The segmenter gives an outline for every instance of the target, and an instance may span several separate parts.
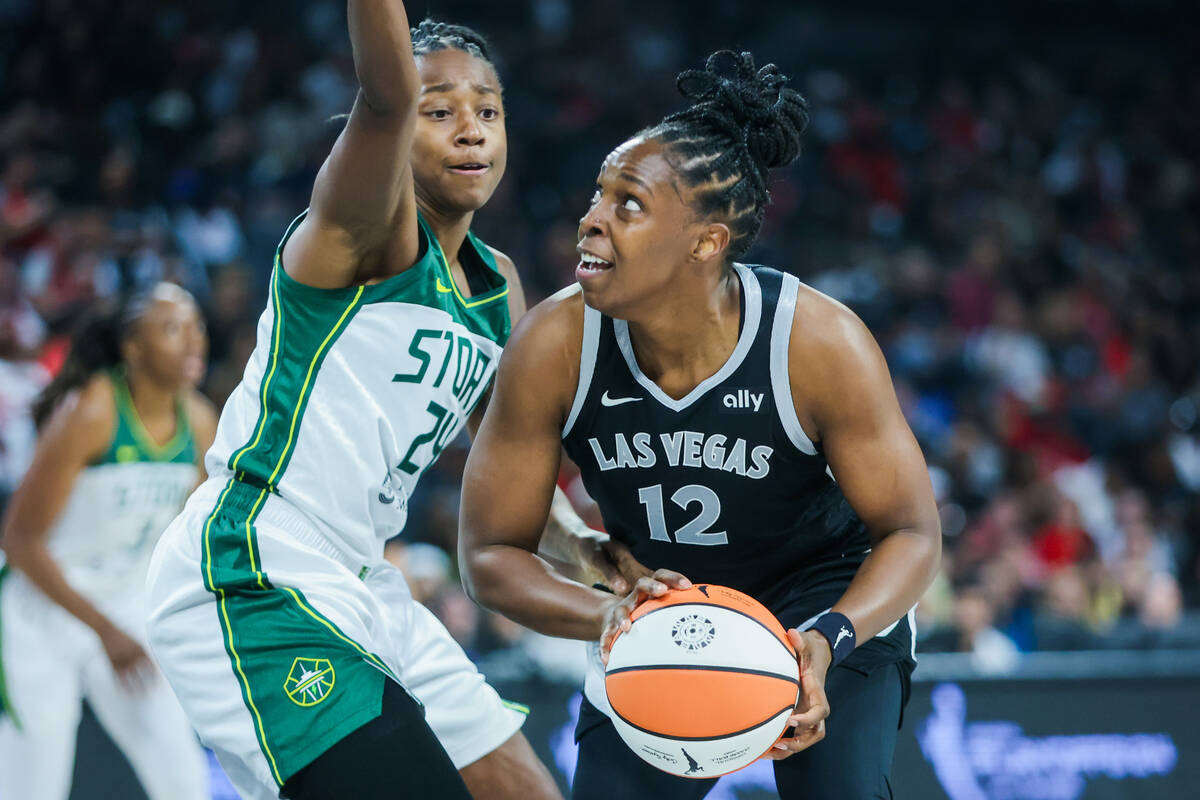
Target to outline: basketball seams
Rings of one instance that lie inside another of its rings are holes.
[[[638,725],[632,722],[614,708],[613,713],[617,715],[623,723],[643,733],[662,739],[666,739],[674,741],[712,741],[728,739],[754,731],[768,724],[781,714],[787,712],[791,712],[795,708],[794,704],[783,707],[756,724],[737,731],[710,736],[701,736],[691,737],[670,735],[648,729]]]
[[[642,672],[666,670],[709,671],[716,672],[723,672],[771,678],[778,679],[799,687],[800,683],[799,679],[766,670],[758,670],[750,668],[713,665],[657,664],[653,665],[635,665],[611,669],[606,671],[606,677],[629,672]]]

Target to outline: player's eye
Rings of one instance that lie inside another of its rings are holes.
[[[627,195],[622,207],[624,209],[630,211],[643,211],[645,206],[635,197],[631,195]]]
[[[600,202],[602,195],[601,188],[596,188],[596,189],[590,201],[591,205],[595,205]]]
[[[481,117],[486,121],[493,121],[499,117],[499,110],[488,107],[481,110],[480,113]]]
[[[450,115],[450,111],[446,109],[434,109],[427,112],[426,115],[439,120],[448,118]]]

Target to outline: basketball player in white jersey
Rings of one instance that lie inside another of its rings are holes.
[[[9,508],[2,531],[7,565],[0,569],[0,799],[65,800],[71,789],[77,728],[84,698],[132,766],[150,800],[200,800],[208,797],[207,769],[201,748],[171,689],[151,664],[145,650],[143,591],[146,571],[154,544],[203,474],[198,459],[212,440],[217,418],[210,404],[194,390],[205,367],[206,336],[192,297],[174,284],[161,284],[79,331],[63,369],[39,399],[34,414],[41,430],[35,458]]]
[[[463,427],[474,430],[512,322],[525,308],[512,262],[469,233],[473,214],[492,194],[505,168],[506,150],[501,86],[482,40],[470,29],[426,22],[411,31],[399,0],[349,0],[349,27],[360,90],[346,125],[317,177],[309,209],[290,226],[276,252],[268,302],[244,379],[228,400],[206,465],[210,476],[161,540],[149,575],[151,645],[190,718],[243,797],[465,798],[541,799],[559,797],[554,782],[519,731],[525,712],[499,699],[433,615],[413,601],[401,574],[383,559],[383,543],[405,528],[409,498],[422,474]],[[594,542],[569,512],[546,529],[568,544]]]

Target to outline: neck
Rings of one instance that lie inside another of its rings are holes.
[[[418,208],[431,229],[441,248],[448,265],[452,266],[458,264],[459,254],[473,220],[474,212],[459,213],[442,211],[418,197]]]
[[[125,372],[125,377],[131,400],[140,418],[145,422],[168,417],[173,419],[176,413],[176,405],[179,393],[175,388],[165,386],[155,381],[143,372],[128,366]]]
[[[736,346],[738,338],[742,287],[734,271],[728,268],[717,275],[694,282],[687,291],[672,291],[665,301],[660,296],[653,314],[642,320],[629,319],[630,335],[638,363],[645,375],[656,383],[670,396],[679,399],[701,382],[715,373],[729,358]]]

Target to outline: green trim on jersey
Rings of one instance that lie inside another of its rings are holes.
[[[0,716],[8,714],[17,730],[22,730],[21,722],[13,706],[8,694],[4,662],[2,616],[0,616]],[[0,567],[0,598],[2,595],[4,580],[10,571],[10,566],[6,563]]]
[[[176,405],[176,432],[170,441],[163,445],[157,445],[145,427],[132,400],[123,368],[117,368],[106,372],[113,389],[117,418],[112,441],[104,454],[89,466],[95,466],[103,464],[141,462],[176,463],[196,463],[196,450],[192,431],[184,403],[179,400]]]
[[[206,588],[215,595],[224,644],[252,721],[259,744],[278,786],[355,729],[380,715],[384,680],[398,680],[381,659],[358,644],[312,606],[302,592],[292,587],[271,585],[262,569],[254,523],[268,496],[267,487],[256,487],[230,478],[203,528],[201,569]]]
[[[289,460],[295,444],[299,424],[305,410],[314,380],[330,347],[361,307],[366,287],[360,286],[334,292],[316,290],[298,283],[286,275],[277,257],[270,294],[274,309],[271,352],[261,390],[261,410],[254,436],[250,442],[231,456],[229,466],[233,472],[252,476],[273,491]],[[300,289],[316,292],[316,296],[308,296]]]

